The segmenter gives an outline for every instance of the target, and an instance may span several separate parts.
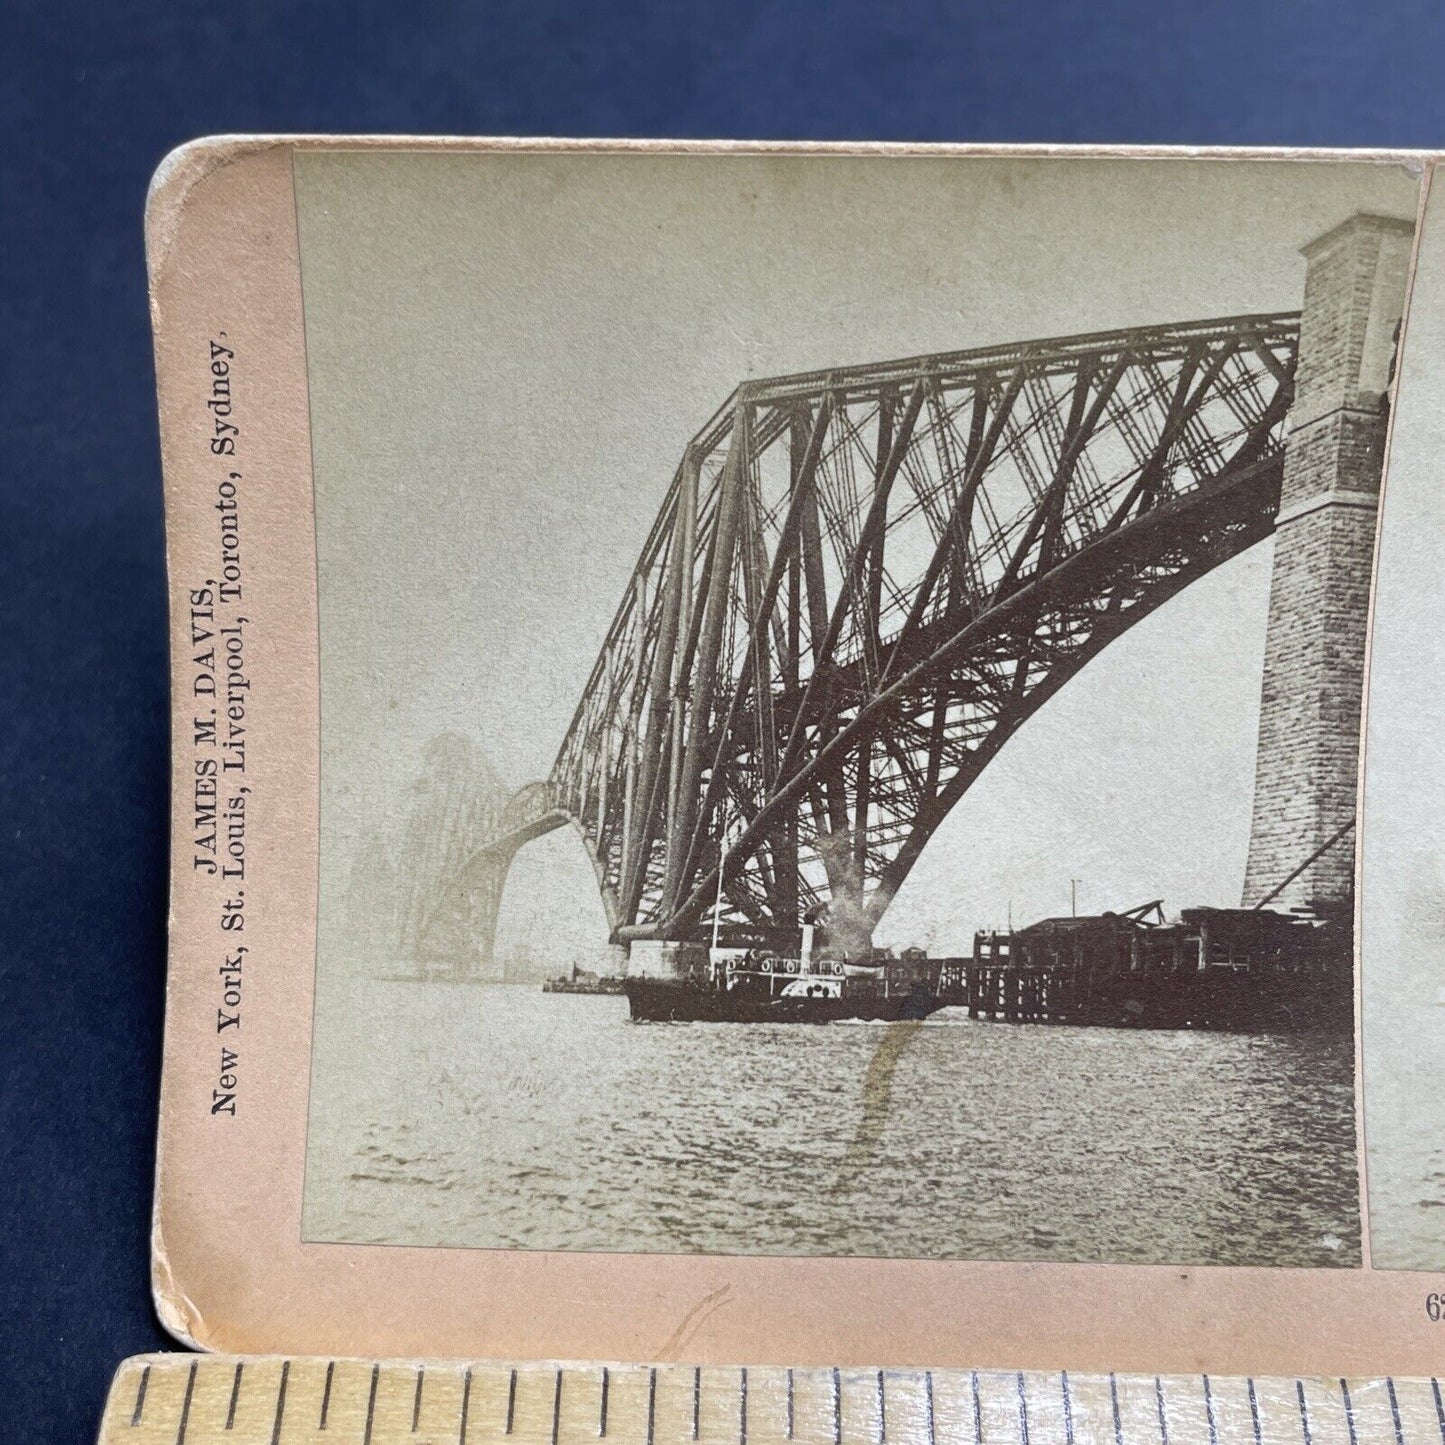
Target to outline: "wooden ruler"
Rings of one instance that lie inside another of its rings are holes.
[[[1445,1445],[1445,1403],[1434,1379],[1242,1378],[905,1369],[555,1365],[155,1354],[127,1360],[112,1383],[99,1438],[103,1445],[490,1445],[691,1445],[782,1445],[790,1440],[818,1445],[1293,1445]]]

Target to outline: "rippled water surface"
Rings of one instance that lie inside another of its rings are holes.
[[[1365,1136],[1370,1151],[1368,1161],[1372,1260],[1378,1268],[1438,1271],[1445,1262],[1445,1096],[1439,1086],[1437,1063],[1445,1054],[1445,998],[1413,1008],[1390,999],[1390,1015],[1379,1017],[1367,992],[1365,1017],[1366,1065],[1364,1076]],[[1440,967],[1438,950],[1432,950],[1417,968],[1432,971],[1429,990],[1401,979],[1400,990],[1405,997],[1435,994]]]
[[[305,1224],[308,1239],[481,1247],[1237,1264],[1354,1265],[1360,1260],[1350,1040],[1016,1026],[975,1022],[950,1009],[919,1025],[631,1025],[624,998],[545,995],[531,986],[351,982],[346,1000],[325,1006],[314,1074]]]

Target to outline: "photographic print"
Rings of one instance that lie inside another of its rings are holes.
[[[1357,762],[1376,511],[1419,182],[1399,165],[1228,160],[321,152],[294,158],[315,496],[320,675],[320,894],[302,1237],[309,1241],[492,1249],[1348,1267],[1362,1263],[1355,1101],[1353,922]]]

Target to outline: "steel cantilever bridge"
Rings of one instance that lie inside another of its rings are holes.
[[[1275,524],[1300,331],[1297,313],[1226,318],[948,353],[741,384],[686,447],[547,780],[524,788],[509,803],[499,835],[470,861],[453,895],[488,956],[505,873],[517,846],[565,822],[577,826],[594,863],[614,941],[705,937],[718,898],[727,935],[795,939],[804,919],[817,920],[835,945],[861,949],[934,831],[1020,725],[1107,644],[1191,582],[1271,534]]]

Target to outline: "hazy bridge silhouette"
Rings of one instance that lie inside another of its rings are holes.
[[[932,834],[1016,729],[1103,647],[1188,584],[1267,536],[1275,527],[1300,334],[1298,313],[1233,317],[939,354],[741,384],[686,447],[548,777],[513,797],[497,836],[471,859],[448,896],[487,959],[510,858],[525,842],[566,823],[577,827],[594,865],[614,942],[702,936],[721,888],[723,927],[736,936],[795,937],[805,916],[818,919],[835,945],[862,948]]]

